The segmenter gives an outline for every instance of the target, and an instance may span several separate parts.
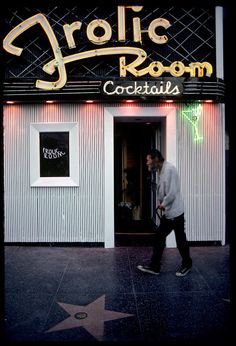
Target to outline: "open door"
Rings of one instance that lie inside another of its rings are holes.
[[[153,223],[157,226],[159,225],[159,221],[160,221],[156,213],[157,199],[157,172],[152,172],[150,175],[151,182],[150,189],[151,209],[151,219]],[[163,149],[161,131],[160,126],[158,127],[153,129],[152,133],[151,142],[151,148],[155,148],[161,151],[161,153]]]
[[[156,179],[155,174],[150,174],[147,169],[146,162],[146,156],[149,150],[154,147],[162,149],[162,137],[161,133],[162,129],[162,123],[160,118],[147,119],[138,118],[131,121],[123,116],[122,118],[116,117],[114,124],[114,196],[115,205],[114,207],[115,213],[115,240],[116,246],[139,245],[147,245],[151,244],[154,233],[153,224],[158,222],[155,212],[156,194]]]

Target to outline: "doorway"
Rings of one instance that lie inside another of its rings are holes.
[[[104,112],[104,244],[105,248],[114,248],[115,244],[115,214],[114,207],[115,203],[114,192],[114,163],[116,159],[114,156],[114,122],[117,117],[125,117],[127,122],[129,117],[132,123],[136,119],[140,118],[147,121],[161,121],[161,126],[162,142],[164,145],[162,150],[165,155],[166,159],[176,165],[176,107],[169,106],[152,106],[144,107],[140,105],[134,106],[105,107]],[[170,234],[167,238],[167,247],[175,247],[176,245],[174,240]]]
[[[125,117],[114,117],[114,210],[115,232],[115,246],[126,246],[130,245],[135,246],[147,246],[153,244],[154,230],[156,222],[155,207],[155,176],[148,171],[146,165],[146,156],[148,151],[152,148],[157,148],[163,152],[164,148],[164,135],[165,119],[160,117],[139,117],[135,118]]]

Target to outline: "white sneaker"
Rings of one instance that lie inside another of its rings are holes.
[[[160,271],[150,266],[146,266],[138,265],[137,268],[138,269],[143,272],[150,273],[150,274],[159,275],[160,273]]]

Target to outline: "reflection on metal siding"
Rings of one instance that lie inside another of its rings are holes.
[[[220,104],[204,104],[202,107],[202,113],[198,125],[199,135],[203,137],[202,141],[193,141],[193,131],[192,126],[188,120],[183,117],[182,112],[186,106],[180,104],[177,116],[177,164],[181,177],[182,189],[185,201],[186,219],[186,232],[190,241],[221,241],[223,245],[225,242],[225,151],[224,138],[225,134],[224,115],[224,105]]]
[[[4,179],[5,201],[5,242],[104,242],[104,226],[103,163],[103,110],[101,105],[75,105],[71,104],[49,105],[35,105],[13,105],[4,107]],[[30,188],[29,158],[30,152],[30,122],[78,122],[79,140],[76,150],[79,157],[79,187],[50,187]]]

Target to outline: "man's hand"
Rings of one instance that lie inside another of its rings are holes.
[[[165,211],[165,206],[161,204],[158,206],[158,209],[162,210],[160,211]]]

